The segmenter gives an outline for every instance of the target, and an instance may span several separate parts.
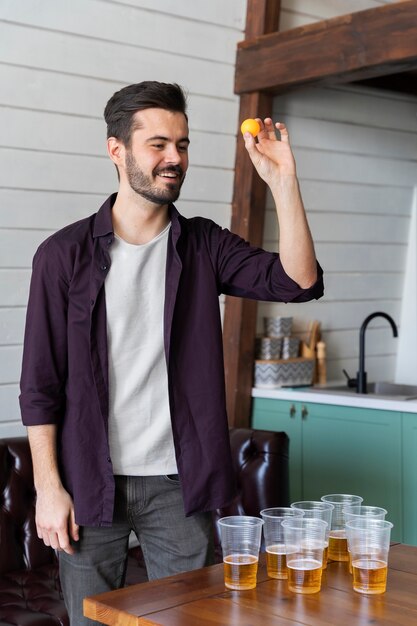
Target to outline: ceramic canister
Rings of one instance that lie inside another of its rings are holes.
[[[280,337],[292,335],[291,334],[293,318],[289,317],[276,316],[274,317],[264,317],[264,335],[268,337]]]
[[[282,360],[255,360],[254,381],[255,387],[264,388],[274,388],[284,386],[292,386],[311,385],[314,368],[314,359],[296,358],[288,361]]]
[[[285,359],[294,358],[298,357],[299,353],[300,345],[300,340],[295,337],[282,337],[282,358]]]
[[[279,386],[279,363],[275,360],[256,360],[255,363],[254,379],[254,383],[255,387],[266,388],[274,388]]]
[[[256,354],[255,358],[267,360],[272,359],[279,359],[281,355],[282,339],[278,337],[256,337],[256,348],[255,352]]]

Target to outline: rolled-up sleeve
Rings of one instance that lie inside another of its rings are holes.
[[[67,375],[67,326],[68,280],[63,269],[62,254],[53,240],[49,239],[41,245],[34,256],[30,289],[27,311],[19,399],[23,424],[27,426],[57,423],[62,416],[65,409],[65,387]]]
[[[295,302],[304,302],[319,298],[324,294],[323,271],[317,262],[317,280],[311,287],[303,289],[285,272],[278,253],[272,253],[256,247],[251,246],[244,240],[226,229],[217,232],[218,240],[218,246],[217,265],[221,292],[230,295],[266,301]]]

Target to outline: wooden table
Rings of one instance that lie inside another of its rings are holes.
[[[269,579],[266,574],[265,555],[261,555],[256,589],[245,591],[231,591],[224,588],[222,564],[90,597],[84,600],[84,613],[88,617],[108,625],[119,626],[324,626],[366,626],[372,625],[393,626],[415,626],[417,622],[417,547],[396,544],[391,547],[389,562],[388,585],[385,595],[365,596],[352,591],[352,579],[345,563],[329,563],[327,570],[323,574],[321,593],[309,595],[294,594],[287,591],[287,582]]]

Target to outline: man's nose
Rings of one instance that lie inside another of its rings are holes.
[[[172,146],[167,147],[165,155],[165,161],[170,164],[179,164],[181,161],[181,155],[175,145],[170,145]]]

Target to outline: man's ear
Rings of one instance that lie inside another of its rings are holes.
[[[118,168],[124,165],[125,147],[123,143],[118,139],[114,137],[109,137],[107,140],[107,151],[110,158],[116,166]]]

